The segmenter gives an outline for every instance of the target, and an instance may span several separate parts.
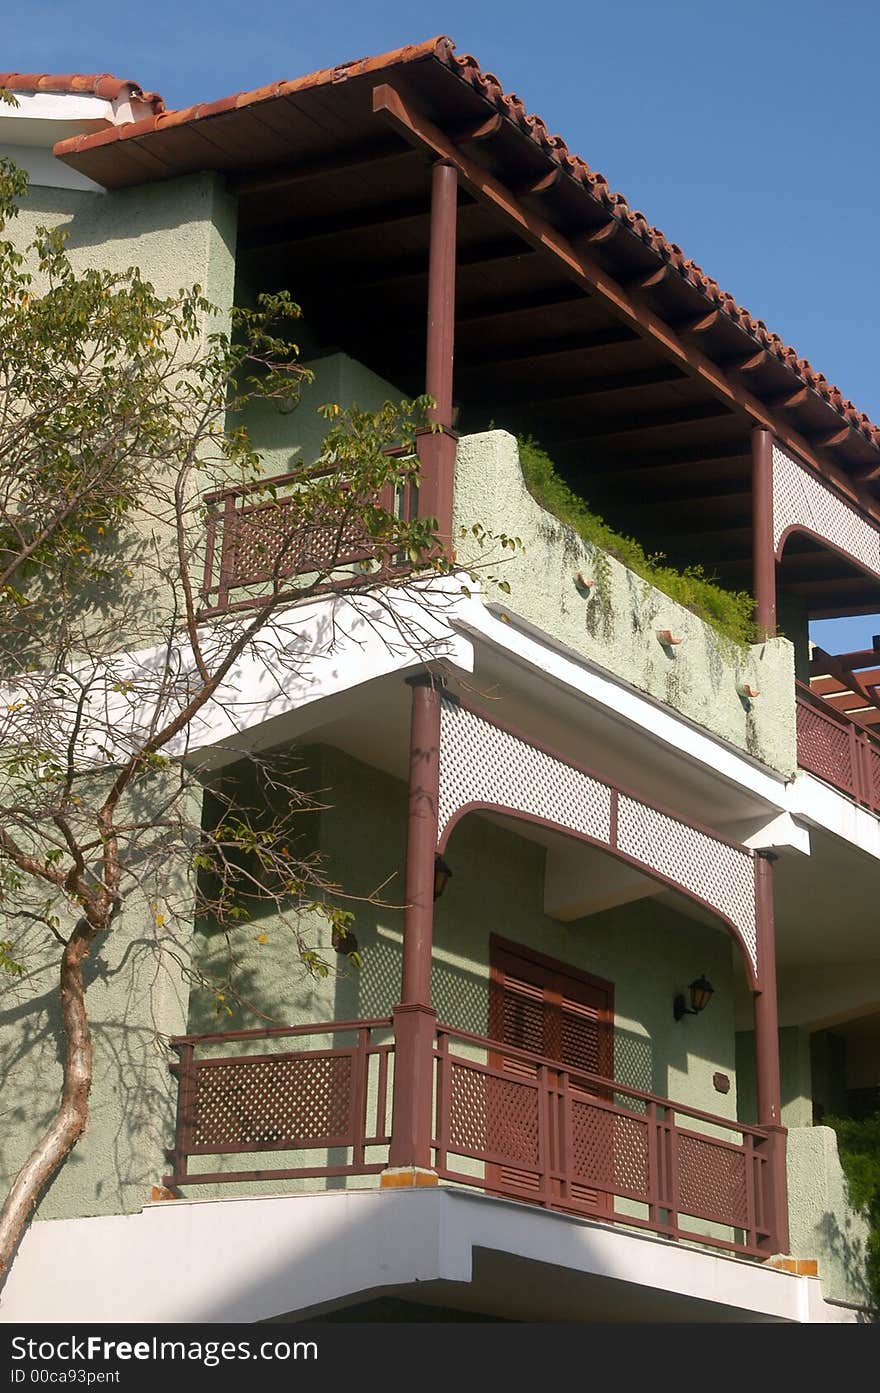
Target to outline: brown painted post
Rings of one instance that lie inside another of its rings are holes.
[[[772,433],[765,428],[755,427],[752,432],[753,572],[753,586],[756,605],[755,617],[760,636],[773,637],[776,633],[776,564],[773,537]]]
[[[197,1086],[195,1074],[194,1045],[188,1042],[173,1045],[179,1056],[179,1062],[170,1064],[169,1071],[177,1078],[178,1088],[175,1141],[174,1149],[167,1154],[173,1165],[173,1175],[164,1177],[164,1183],[172,1187],[185,1182],[188,1162],[196,1121],[196,1102]]]
[[[769,1133],[766,1149],[768,1154],[767,1183],[765,1202],[770,1234],[765,1246],[773,1253],[788,1253],[789,1245],[786,1155],[786,1130],[781,1123],[781,1097],[772,862],[777,858],[771,852],[759,852],[756,858],[756,901],[758,986],[754,1007],[757,1077],[757,1123]]]
[[[451,547],[454,472],[456,437],[452,428],[457,204],[457,172],[454,165],[440,161],[433,166],[430,234],[426,371],[426,392],[437,402],[428,415],[437,429],[420,433],[418,443],[421,464],[420,515],[437,517],[439,537]]]
[[[440,727],[442,678],[430,673],[407,680],[412,688],[409,793],[401,1002],[394,1008],[395,1061],[389,1169],[381,1176],[382,1187],[437,1183],[431,1163],[434,1057],[436,1013],[431,1006],[431,971],[434,893],[434,864],[438,833]]]

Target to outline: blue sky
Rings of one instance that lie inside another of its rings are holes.
[[[266,0],[250,7],[231,0],[153,0],[145,7],[98,0],[29,0],[3,15],[3,68],[30,71],[112,71],[161,92],[170,106],[186,105],[445,33],[494,72],[595,168],[734,295],[880,423],[880,266],[877,255],[880,197],[878,165],[880,8],[875,0],[734,0],[638,0],[602,5],[562,0],[543,6],[518,0],[438,3],[336,0],[313,4]],[[858,646],[880,627],[877,617],[856,623],[833,647]]]

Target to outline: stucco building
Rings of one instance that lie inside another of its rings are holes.
[[[225,1036],[185,976],[121,998],[122,938],[89,991],[99,1060],[89,1131],[41,1204],[0,1302],[4,1320],[418,1319],[420,1311],[532,1320],[854,1320],[867,1311],[866,1218],[850,1207],[833,1131],[820,1118],[875,1107],[880,1079],[880,745],[874,735],[880,655],[811,653],[810,618],[880,611],[880,430],[650,225],[486,72],[443,39],[181,111],[115,78],[0,75],[20,105],[0,110],[0,149],[27,167],[33,184],[14,233],[23,238],[40,222],[65,227],[76,265],[138,266],[163,292],[197,281],[220,310],[284,286],[304,307],[303,351],[317,377],[297,413],[253,416],[253,439],[275,475],[315,457],[321,433],[309,401],[380,402],[430,391],[442,430],[421,438],[418,507],[450,538],[476,519],[525,542],[504,568],[509,593],[452,586],[429,653],[357,632],[301,686],[250,704],[235,737],[207,723],[188,754],[205,762],[204,788],[249,777],[235,756],[254,744],[294,748],[327,800],[314,837],[340,882],[357,895],[394,876],[396,901],[363,905],[355,926],[364,966],[317,982],[293,978],[273,937],[248,957],[249,996],[279,1028],[242,1014]],[[517,437],[541,443],[571,489],[644,548],[755,594],[759,641],[742,647],[539,505],[522,474]],[[6,1083],[49,1109],[58,1081],[44,998],[25,1008],[33,1044],[22,1052],[18,1006],[6,1024]],[[208,623],[252,592],[222,533],[247,502],[240,490],[221,509],[203,603]],[[17,1114],[3,1141],[3,1169],[13,1172],[29,1145],[36,1108]],[[298,631],[316,650],[332,594],[304,609]],[[193,924],[190,951],[205,966],[219,950],[210,925]],[[78,1278],[72,1289],[62,1258],[76,1244]]]

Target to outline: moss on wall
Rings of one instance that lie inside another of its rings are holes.
[[[788,777],[797,766],[792,644],[782,637],[742,650],[691,612],[582,539],[573,530],[539,507],[525,486],[514,438],[501,430],[461,439],[457,451],[454,520],[456,530],[477,521],[522,539],[525,548],[495,569],[510,585],[509,601],[500,596],[504,609],[530,623],[582,659],[615,676]],[[659,641],[657,632],[668,629],[682,643],[668,646]],[[741,694],[745,684],[761,694],[754,701]],[[466,541],[461,541],[462,560],[467,563]]]

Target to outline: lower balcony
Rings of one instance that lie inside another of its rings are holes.
[[[179,1037],[173,1043],[181,1061],[173,1066],[179,1081],[177,1132],[166,1184],[186,1193],[190,1187],[212,1186],[227,1194],[262,1181],[280,1193],[323,1179],[329,1188],[392,1183],[394,1128],[407,1125],[414,1109],[430,1120],[432,1170],[412,1175],[416,1182],[475,1187],[484,1193],[723,1249],[742,1256],[766,1258],[774,1253],[774,1147],[784,1146],[784,1133],[738,1123],[493,1040],[435,1022],[426,1012],[430,1060],[416,1061],[410,1032],[389,1017]]]

